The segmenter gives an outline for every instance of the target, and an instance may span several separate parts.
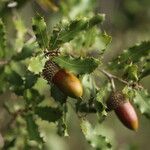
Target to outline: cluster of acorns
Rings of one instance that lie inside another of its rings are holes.
[[[42,74],[44,78],[49,82],[47,83],[52,83],[56,85],[64,94],[73,98],[81,98],[83,94],[83,89],[82,85],[80,81],[75,75],[64,69],[61,69],[60,67],[50,60],[48,60],[45,64]],[[121,92],[115,91],[117,92],[112,92],[107,102],[107,106],[109,110],[114,110],[116,114],[122,123],[128,128],[136,131],[138,128],[138,118],[134,109],[130,102],[126,99],[125,95]]]

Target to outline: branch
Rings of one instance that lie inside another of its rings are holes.
[[[142,89],[144,88],[140,85],[136,83],[129,83],[128,81],[124,80],[123,79],[108,72],[103,69],[100,69],[101,72],[108,77],[112,84],[112,88],[114,83],[112,83],[113,79],[115,79],[129,86],[132,86],[134,88],[138,88]]]
[[[112,89],[114,92],[116,88],[115,89],[114,79],[113,75],[109,73],[104,70],[100,69],[100,70],[103,74],[107,76],[111,83]]]

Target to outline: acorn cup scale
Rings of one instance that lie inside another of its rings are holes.
[[[64,94],[73,98],[81,98],[81,97],[83,93],[83,89],[82,85],[80,81],[75,75],[64,69],[61,69],[60,67],[50,60],[48,60],[45,64],[44,68],[42,73],[44,78],[49,82],[47,83],[54,83]]]
[[[136,113],[133,107],[130,102],[126,99],[125,95],[121,92],[120,92],[116,91],[118,92],[113,92],[110,96],[109,100],[107,102],[107,106],[109,110],[114,110],[116,115],[117,115],[120,121],[128,128],[132,130],[133,130],[137,131],[138,127],[138,118]]]

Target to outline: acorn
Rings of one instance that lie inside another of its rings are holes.
[[[107,106],[109,110],[114,110],[120,121],[128,128],[132,130],[133,130],[137,131],[138,127],[138,118],[136,113],[132,105],[122,92],[116,91],[117,92],[112,92],[108,101],[107,102]]]
[[[54,83],[64,94],[73,98],[81,98],[83,94],[83,88],[81,83],[79,79],[72,73],[71,73],[68,71],[64,69],[62,69],[55,63],[50,60],[49,60],[47,61],[46,61],[42,74],[44,78],[49,82],[47,83]]]

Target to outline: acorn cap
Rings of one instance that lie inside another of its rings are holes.
[[[54,76],[60,69],[58,65],[50,60],[46,61],[46,62],[44,66],[44,69],[42,70],[42,74],[44,78],[45,79],[49,82],[48,83],[52,82],[52,79]]]
[[[109,98],[107,102],[107,106],[109,110],[114,110],[120,106],[121,105],[125,103],[126,101],[127,103],[127,100],[125,96],[122,92],[118,91],[114,92],[111,93]]]

